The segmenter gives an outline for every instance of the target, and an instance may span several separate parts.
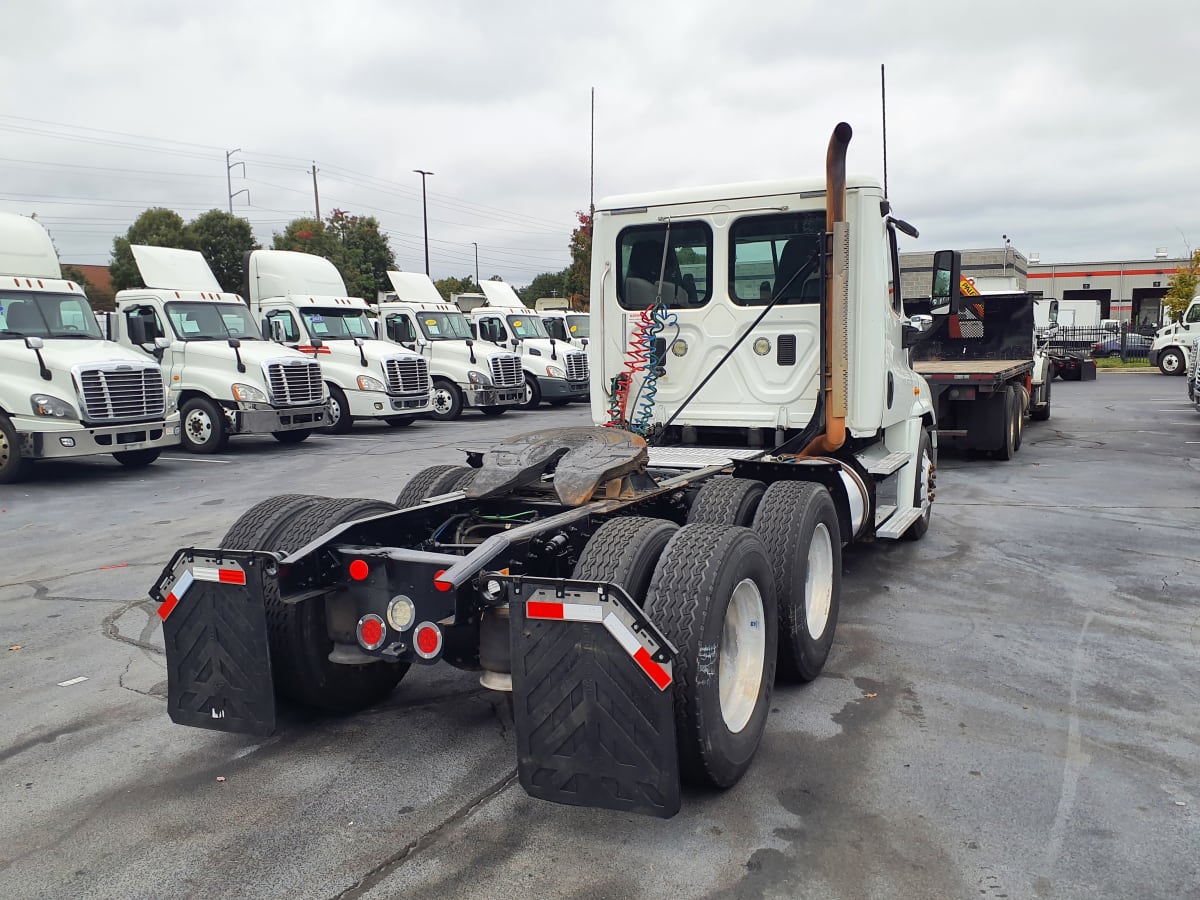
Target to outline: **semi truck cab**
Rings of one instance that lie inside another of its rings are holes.
[[[1182,375],[1187,372],[1189,361],[1189,349],[1196,337],[1200,335],[1200,296],[1193,299],[1180,317],[1179,321],[1158,330],[1148,353],[1150,365],[1157,366],[1164,375]]]

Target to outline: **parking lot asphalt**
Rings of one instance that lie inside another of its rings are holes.
[[[824,675],[806,687],[778,686],[762,748],[745,779],[726,793],[685,790],[683,811],[670,821],[557,806],[530,799],[515,782],[512,723],[504,699],[481,689],[474,675],[443,666],[413,669],[385,705],[351,718],[293,720],[268,740],[177,727],[166,718],[161,631],[146,591],[175,548],[213,545],[240,512],[267,495],[295,492],[392,499],[411,473],[522,430],[587,423],[583,407],[392,428],[366,424],[344,437],[316,436],[299,447],[242,437],[214,458],[170,453],[147,470],[130,472],[105,459],[39,466],[32,481],[0,489],[0,897],[815,897],[1200,897],[1200,701],[1200,492],[1200,415],[1188,408],[1182,378],[1106,375],[1093,383],[1054,383],[1051,421],[1028,424],[1014,461],[942,456],[932,528],[922,542],[861,545],[847,551],[838,637]]]

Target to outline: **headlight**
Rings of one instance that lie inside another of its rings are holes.
[[[32,410],[36,416],[69,420],[78,420],[78,415],[75,409],[68,403],[53,396],[42,394],[33,394],[30,399]]]
[[[493,383],[488,376],[482,372],[474,370],[468,370],[468,376],[469,382],[473,385],[485,387],[490,387]]]
[[[548,365],[546,368],[546,373],[548,377],[565,378],[565,371],[559,367]]]
[[[381,392],[385,390],[385,386],[383,382],[373,377],[365,375],[358,375],[357,380],[358,388],[363,391],[379,391]]]
[[[177,411],[178,407],[178,393],[173,391],[168,391],[165,406],[164,414],[168,416]]]
[[[251,385],[240,383],[234,383],[232,386],[232,394],[237,401],[244,402],[267,402],[267,395],[260,389]]]

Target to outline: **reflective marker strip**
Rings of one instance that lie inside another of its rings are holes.
[[[246,581],[245,573],[237,569],[221,569],[213,567],[194,566],[191,570],[196,580],[214,582],[244,585]]]
[[[194,577],[191,570],[187,570],[181,576],[172,590],[158,608],[157,613],[164,622],[180,600],[193,583]]]
[[[533,619],[541,619],[601,623],[623,648],[638,664],[660,690],[664,690],[672,683],[671,675],[659,664],[652,659],[648,651],[624,622],[612,612],[604,614],[603,607],[596,605],[557,603],[529,601],[526,607],[526,617]]]

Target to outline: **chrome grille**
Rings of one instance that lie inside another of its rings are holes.
[[[427,361],[420,357],[392,357],[384,360],[384,370],[387,380],[387,389],[389,394],[402,394],[427,393],[430,388]]]
[[[76,368],[75,374],[80,391],[84,418],[91,423],[118,422],[161,418],[165,411],[165,383],[160,369],[154,365],[146,366],[136,363],[113,363],[87,368]]]
[[[520,357],[514,354],[497,354],[489,359],[490,374],[493,384],[497,387],[504,388],[517,387],[523,385],[524,381],[523,369]]]
[[[589,375],[587,355],[582,352],[572,352],[565,355],[566,369],[565,367],[567,380],[576,381],[586,380]]]
[[[320,364],[314,361],[296,359],[284,361],[271,361],[264,364],[264,368],[270,393],[271,402],[276,405],[287,406],[320,403],[323,397],[323,385]]]

